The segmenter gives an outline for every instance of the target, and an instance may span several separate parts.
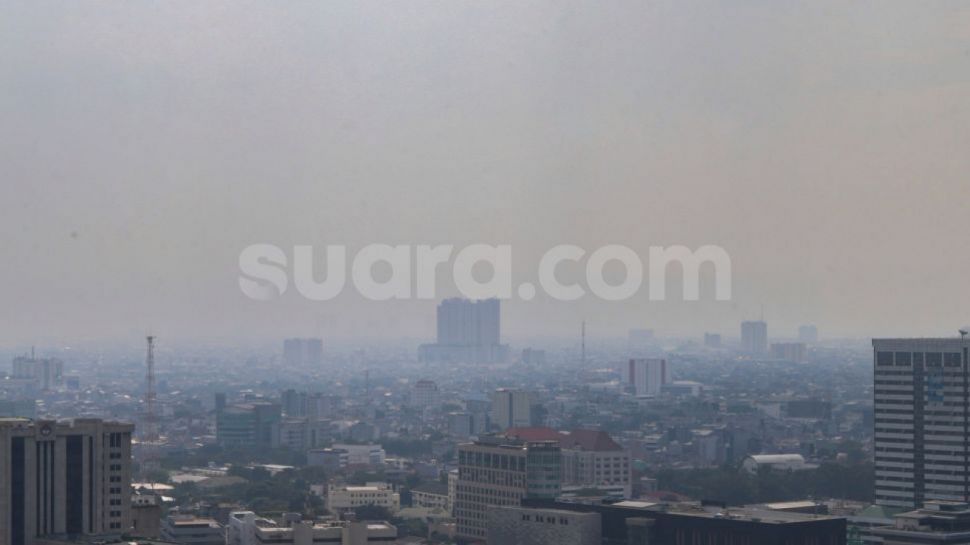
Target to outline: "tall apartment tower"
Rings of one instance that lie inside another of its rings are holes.
[[[305,365],[311,365],[316,366],[322,364],[323,358],[322,339],[318,338],[292,338],[284,340],[283,349],[283,362],[288,365],[300,366]]]
[[[13,359],[12,374],[13,378],[20,379],[30,379],[35,380],[38,388],[45,391],[53,389],[63,383],[63,361],[53,358],[36,358],[32,355],[28,356],[17,357]]]
[[[746,321],[741,323],[741,345],[743,351],[752,354],[765,354],[768,348],[767,335],[767,324],[763,321]]]
[[[462,444],[458,446],[459,470],[454,505],[458,536],[462,539],[484,541],[487,536],[487,512],[489,506],[519,506],[524,498],[554,499],[561,493],[561,453],[558,441],[543,441],[533,442],[497,436],[484,436],[474,443]]]
[[[437,332],[436,343],[422,345],[419,350],[419,360],[424,361],[440,361],[470,363],[494,363],[503,362],[508,359],[508,346],[501,344],[500,300],[490,299],[475,301],[458,298],[450,298],[443,301],[437,306]]]
[[[637,396],[656,396],[661,393],[663,385],[669,382],[669,378],[668,371],[665,359],[649,358],[651,359],[629,359],[628,376],[629,383],[633,386]]]
[[[60,422],[11,418],[0,420],[0,543],[12,545],[33,545],[37,538],[54,535],[78,535],[121,534],[131,527],[131,446],[133,424],[103,421],[99,419],[78,419]]]
[[[970,500],[970,383],[968,368],[968,342],[958,339],[935,338],[931,339],[876,339],[872,341],[874,353],[875,481],[875,502],[883,506],[909,508],[920,507],[926,500],[943,500],[964,501]]]

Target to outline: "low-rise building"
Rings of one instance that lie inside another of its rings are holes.
[[[428,482],[420,485],[411,490],[412,500],[412,506],[427,509],[442,509],[449,512],[451,511],[451,505],[449,497],[449,488],[447,484],[436,482]]]
[[[742,463],[742,470],[752,474],[757,474],[760,470],[765,468],[775,471],[798,471],[814,469],[817,466],[807,464],[803,456],[799,454],[759,454],[749,456],[744,459]]]
[[[198,517],[190,514],[174,514],[165,518],[161,526],[161,539],[182,545],[225,545],[225,529],[214,519]]]
[[[229,514],[227,545],[313,545],[317,544],[348,545],[362,545],[393,542],[397,537],[397,528],[386,522],[352,522],[332,520],[322,521],[289,520],[287,524],[281,524],[269,519],[261,517],[250,511],[236,511]]]
[[[600,514],[592,512],[585,513],[558,509],[537,509],[509,506],[493,506],[488,508],[487,517],[487,545],[600,545],[602,541],[602,527]]]
[[[898,514],[894,518],[894,525],[868,529],[866,533],[885,545],[970,545],[970,504],[963,502],[941,501],[926,501],[921,509]]]
[[[394,513],[400,509],[400,496],[388,483],[374,482],[363,486],[345,485],[332,485],[328,488],[325,503],[326,507],[330,512],[335,514],[370,505],[383,507]]]
[[[386,453],[380,445],[376,444],[353,444],[339,443],[331,446],[336,450],[342,450],[347,452],[347,463],[351,466],[374,466],[379,467],[384,465],[386,457]]]
[[[346,449],[332,448],[320,448],[307,451],[307,464],[311,466],[320,466],[331,471],[337,471],[346,468],[349,464],[349,453]]]

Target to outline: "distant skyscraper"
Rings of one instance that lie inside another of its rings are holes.
[[[663,385],[669,381],[669,376],[665,359],[649,358],[651,359],[630,359],[628,366],[628,382],[633,386],[637,396],[655,396],[661,393]]]
[[[65,535],[121,534],[131,527],[131,436],[134,427],[130,424],[78,418],[71,421],[58,422],[45,420],[7,419],[0,422],[0,543],[14,545],[33,545],[38,539],[46,536]]]
[[[50,390],[63,383],[63,361],[53,358],[36,358],[32,355],[30,356],[16,357],[13,361],[12,378],[17,379],[30,379],[36,381],[37,387],[42,390]]]
[[[768,348],[767,335],[767,324],[763,321],[746,321],[741,323],[741,345],[743,351],[753,354],[765,354]]]
[[[316,366],[322,364],[323,359],[322,354],[322,339],[316,338],[293,338],[284,340],[283,357],[284,364],[296,366],[311,365]]]
[[[508,356],[508,345],[501,345],[500,324],[500,302],[497,298],[478,301],[456,298],[451,298],[441,302],[437,308],[437,343],[422,345],[419,350],[419,359],[423,361],[439,361],[473,363],[495,363],[507,361]]]
[[[970,501],[970,417],[970,395],[968,365],[968,343],[958,339],[931,339],[876,339],[872,341],[874,353],[875,481],[875,502],[883,506],[909,508],[919,507],[928,500]]]
[[[799,342],[787,342],[785,343],[772,343],[770,347],[772,357],[776,359],[797,363],[804,363],[806,360],[806,348],[805,343]]]
[[[816,343],[818,340],[818,334],[817,329],[815,325],[803,325],[799,327],[799,341],[809,344]]]
[[[704,338],[704,346],[712,348],[717,348],[721,346],[721,335],[713,333],[705,333]]]

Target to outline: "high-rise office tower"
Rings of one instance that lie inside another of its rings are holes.
[[[762,354],[766,353],[768,348],[767,335],[767,324],[763,321],[746,321],[741,323],[741,346],[743,351],[752,354]]]
[[[501,430],[516,427],[527,427],[537,425],[537,413],[535,409],[537,404],[535,392],[520,390],[503,389],[495,390],[492,396],[491,422]]]
[[[0,420],[0,543],[12,545],[33,545],[38,537],[57,535],[77,535],[120,534],[130,528],[131,461],[131,438],[134,425],[95,419],[77,419],[62,422],[13,418]]]
[[[53,358],[36,358],[32,355],[13,358],[12,378],[19,379],[30,379],[36,381],[37,387],[42,390],[50,390],[63,383],[63,361]]]
[[[322,339],[316,338],[293,338],[284,340],[283,353],[283,362],[288,365],[321,365],[323,360],[322,351]]]
[[[875,481],[875,502],[883,506],[910,508],[921,506],[926,500],[944,500],[967,501],[970,497],[970,380],[968,369],[968,343],[959,339],[876,339],[872,341],[874,353]]]
[[[437,308],[437,343],[422,345],[419,350],[419,358],[423,361],[439,361],[473,363],[495,363],[507,361],[508,356],[508,346],[501,344],[500,323],[500,301],[496,299],[474,301],[458,298],[451,298],[441,302]]]
[[[459,476],[457,481],[454,506],[457,523],[457,533],[461,538],[480,541],[486,539],[486,515],[489,506],[519,506],[525,498],[554,499],[561,493],[561,453],[558,441],[533,442],[497,436],[486,436],[473,443],[458,445]]]
[[[663,385],[669,382],[669,375],[665,359],[648,358],[650,359],[630,359],[628,366],[628,381],[633,386],[637,396],[655,396],[661,393]]]

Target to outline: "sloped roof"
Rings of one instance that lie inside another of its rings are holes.
[[[574,430],[574,431],[566,433],[560,441],[563,448],[578,448],[588,451],[617,451],[622,450],[622,447],[614,441],[608,433],[602,431],[590,430]]]

